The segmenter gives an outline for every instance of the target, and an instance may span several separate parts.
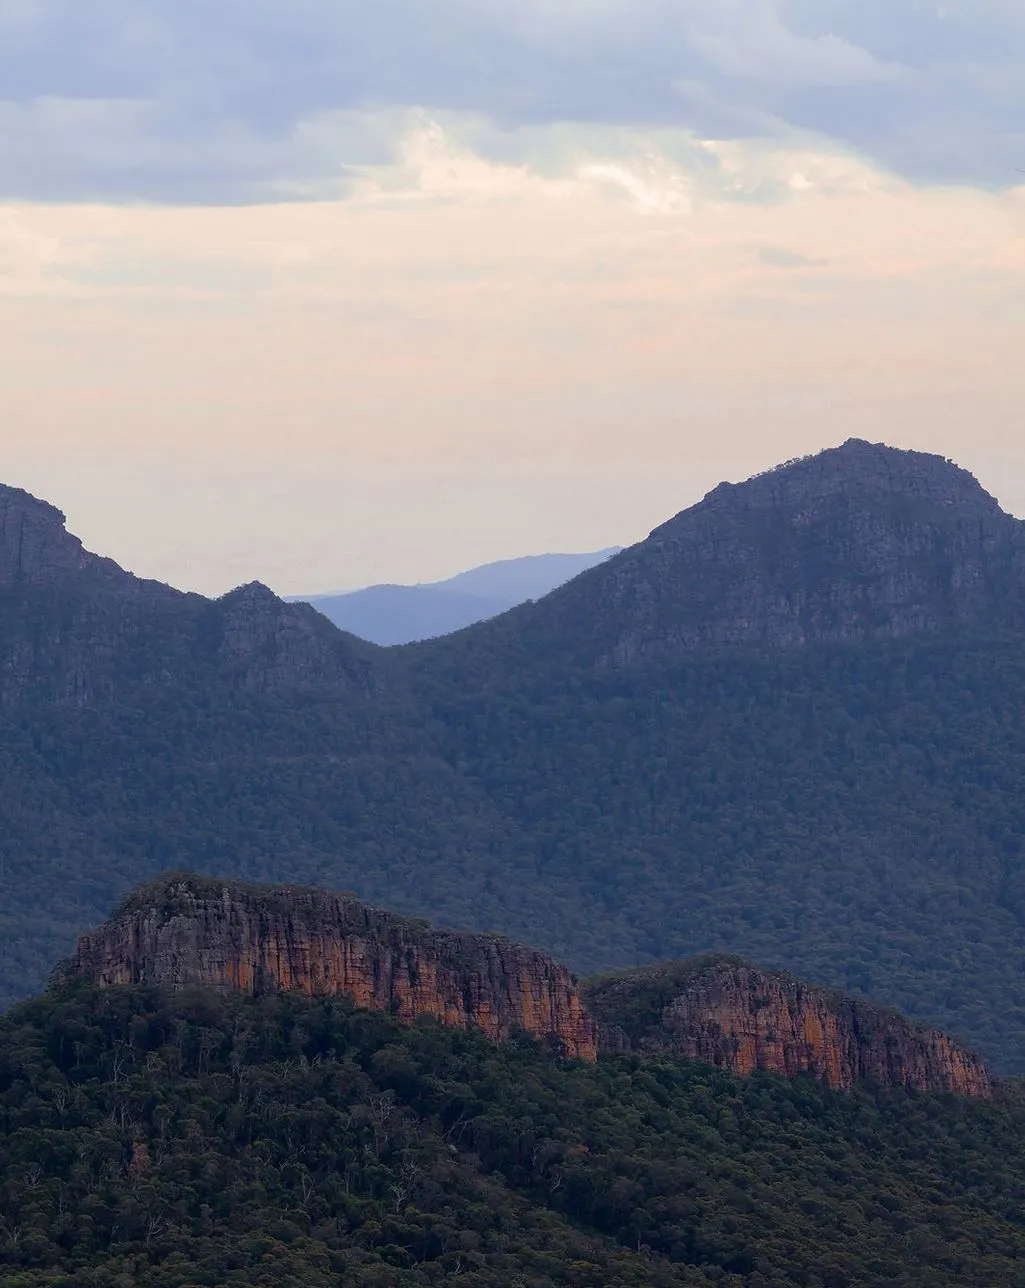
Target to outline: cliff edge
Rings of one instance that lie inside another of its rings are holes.
[[[81,937],[75,954],[58,972],[64,977],[82,978],[101,986],[143,983],[178,988],[195,985],[238,988],[257,993],[274,989],[295,990],[311,995],[350,994],[358,1006],[391,1012],[409,1023],[424,1015],[452,1026],[478,1028],[494,1041],[504,1041],[518,1030],[559,1042],[568,1056],[594,1061],[597,1054],[595,1029],[568,970],[544,955],[502,937],[437,930],[415,920],[368,907],[353,898],[308,888],[255,886],[174,873],[133,891],[104,926]]]
[[[835,1089],[850,1090],[858,1081],[986,1098],[992,1093],[989,1075],[980,1060],[945,1034],[916,1027],[899,1013],[872,1003],[806,984],[782,972],[767,972],[731,957],[705,957],[593,980],[585,989],[585,1001],[599,1025],[599,1042],[603,1049],[670,1052],[745,1075],[760,1069],[790,1077],[804,1073],[819,1077]]]
[[[80,540],[67,532],[65,514],[54,506],[21,489],[0,484],[0,588],[12,586],[36,586],[63,582],[69,578],[86,576],[98,581],[122,586],[132,583],[132,578],[113,561],[93,554],[85,550]]]
[[[250,991],[296,990],[312,996],[348,993],[359,1007],[386,1011],[409,1023],[424,1015],[453,1026],[479,1029],[493,1041],[506,1041],[518,1030],[558,1043],[565,1055],[592,1061],[602,1052],[668,1052],[747,1076],[758,1069],[789,1077],[808,1073],[843,1091],[861,1082],[984,1098],[992,1094],[988,1072],[976,1056],[942,1033],[916,1027],[895,1011],[722,956],[704,957],[598,978],[579,988],[567,969],[543,954],[501,937],[438,930],[421,921],[371,908],[351,897],[308,888],[256,886],[173,872],[130,893],[105,925],[81,937],[75,954],[58,969],[58,980],[83,979],[95,985],[148,984],[172,987],[207,986]]]

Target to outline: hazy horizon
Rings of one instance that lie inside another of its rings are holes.
[[[556,549],[501,553],[494,558],[477,559],[472,535],[464,558],[454,549],[448,555],[457,562],[442,567],[439,574],[417,581],[403,581],[386,575],[374,581],[342,587],[310,588],[297,589],[286,584],[275,584],[257,571],[247,572],[243,564],[239,565],[241,574],[236,580],[222,584],[192,584],[150,570],[132,559],[126,550],[100,544],[86,536],[60,495],[47,495],[14,479],[0,477],[0,483],[23,488],[65,512],[67,529],[95,554],[111,558],[133,574],[162,581],[178,589],[195,591],[214,598],[248,582],[262,581],[283,598],[307,602],[350,595],[382,587],[404,589],[433,588],[484,568],[527,561],[611,553],[644,540],[652,530],[684,510],[700,502],[709,491],[723,481],[737,483],[793,458],[783,457],[730,477],[716,477],[683,504],[664,513],[653,515],[648,523],[628,540],[615,540],[580,550]],[[994,479],[972,468],[965,456],[950,458],[974,474],[983,488],[996,497],[1004,510],[1020,518],[1025,517],[1025,469],[1018,478]],[[931,447],[878,439],[893,447],[912,447],[916,450],[937,451]],[[799,456],[838,446],[840,442],[828,442]],[[423,551],[405,551],[405,557],[423,561]],[[129,501],[121,514],[135,513]],[[495,535],[487,532],[480,534],[487,541]],[[132,544],[130,531],[126,545],[129,550]],[[268,530],[267,537],[273,542],[274,532]],[[302,552],[298,549],[297,558],[301,564]]]

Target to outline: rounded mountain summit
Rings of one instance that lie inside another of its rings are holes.
[[[608,665],[620,665],[641,656],[741,643],[782,650],[815,642],[903,636],[980,619],[1019,626],[1025,619],[1021,582],[1025,561],[1025,525],[1003,511],[970,473],[940,456],[851,439],[838,447],[785,463],[739,484],[721,483],[699,502],[653,530],[647,538],[535,604],[527,605],[480,629],[466,644],[475,650],[486,637],[516,636],[528,650],[543,640]]]

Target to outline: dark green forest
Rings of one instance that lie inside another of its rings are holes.
[[[587,972],[721,950],[884,1001],[969,1041],[1002,1071],[1025,1070],[1025,653],[1020,635],[949,633],[768,654],[740,648],[644,666],[568,668],[561,652],[547,660],[508,629],[402,652],[406,679],[369,697],[319,690],[281,696],[232,690],[201,670],[158,687],[126,679],[115,698],[74,708],[40,700],[0,715],[0,783],[4,1002],[36,990],[81,929],[100,923],[125,888],[169,868],[351,890],[366,900],[460,927],[508,932]]]
[[[136,987],[96,991],[79,985],[21,1004],[0,1021],[0,1278],[6,1288],[171,1288],[261,1285],[301,1288],[345,1284],[400,1288],[450,1283],[483,1288],[670,1288],[676,1286],[843,1288],[1006,1288],[1025,1283],[1025,1111],[1012,1083],[992,1103],[891,1091],[832,1093],[812,1080],[737,1079],[704,1066],[665,1058],[605,1057],[596,1065],[568,1062],[527,1038],[496,1048],[478,1034],[424,1023],[406,1029],[385,1015],[354,1010],[346,1000],[195,992],[173,995]]]

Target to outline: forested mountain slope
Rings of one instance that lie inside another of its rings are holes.
[[[709,951],[727,951],[890,1002],[976,1046],[997,1070],[1025,1069],[1025,653],[1021,527],[965,473],[937,458],[855,442],[737,486],[724,486],[632,548],[539,601],[442,641],[381,652],[254,588],[211,604],[109,572],[103,581],[56,521],[47,528],[58,571],[30,580],[17,516],[29,502],[4,492],[0,649],[0,859],[5,869],[3,993],[23,996],[126,886],[170,868],[352,889],[362,898],[466,928],[503,930],[587,972]]]
[[[178,1288],[182,1285],[401,1288],[455,1284],[465,1288],[677,1288],[715,1284],[722,1288],[1008,1288],[1025,1282],[1025,1120],[1019,1096],[1002,1088],[993,1101],[891,1091],[834,1092],[805,1077],[791,1082],[761,1073],[745,1080],[672,1056],[613,1055],[592,1063],[562,1060],[528,1038],[495,1046],[481,1034],[423,1022],[408,1028],[384,1014],[354,1010],[348,999],[194,991],[171,994],[144,987],[78,987],[26,1002],[0,1020],[0,1276],[6,1288]]]

